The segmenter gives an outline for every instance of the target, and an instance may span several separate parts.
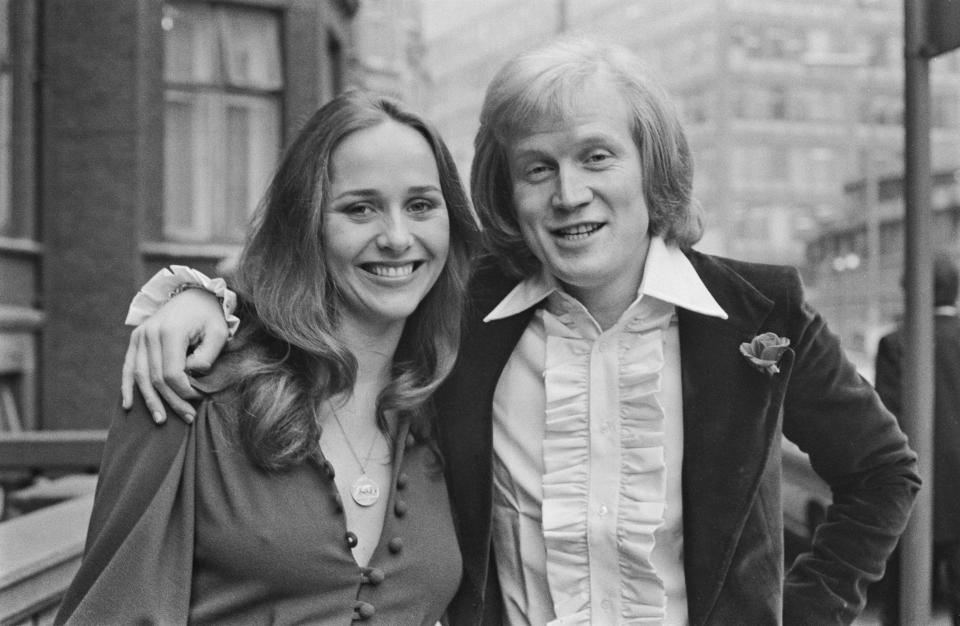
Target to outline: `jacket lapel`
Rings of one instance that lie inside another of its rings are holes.
[[[483,594],[489,578],[492,513],[492,400],[501,372],[533,315],[534,309],[497,321],[485,323],[480,320],[510,291],[517,281],[487,274],[486,279],[474,281],[467,317],[473,319],[463,327],[471,331],[462,336],[457,364],[435,398],[438,415],[438,436],[445,461],[447,482],[459,536],[464,568],[464,580],[449,610],[455,622],[469,615],[469,622],[478,622],[484,603]],[[498,600],[487,598],[488,603]]]
[[[685,571],[690,623],[696,625],[704,623],[716,601],[728,572],[732,558],[778,428],[776,415],[766,416],[776,387],[784,384],[789,374],[788,370],[773,378],[752,368],[739,351],[739,345],[759,333],[774,304],[736,273],[704,255],[690,253],[691,261],[710,292],[730,317],[726,320],[705,316],[682,309],[678,311],[682,368],[684,432],[683,485]]]

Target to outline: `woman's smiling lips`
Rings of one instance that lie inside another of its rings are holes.
[[[404,278],[409,276],[424,262],[420,261],[409,261],[411,262],[399,263],[371,262],[359,264],[362,270],[379,278]]]
[[[587,238],[601,229],[605,224],[597,222],[588,222],[550,230],[550,234],[567,241],[579,241]]]

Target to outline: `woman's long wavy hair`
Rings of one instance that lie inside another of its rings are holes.
[[[406,323],[393,362],[392,381],[378,397],[377,419],[381,429],[386,429],[385,411],[393,410],[410,418],[413,432],[422,437],[429,436],[432,413],[428,400],[452,368],[459,344],[461,313],[477,230],[466,194],[449,151],[431,124],[390,98],[352,89],[323,106],[310,118],[284,156],[257,213],[238,264],[236,284],[243,306],[243,323],[238,337],[242,350],[236,430],[244,450],[261,468],[278,472],[319,455],[318,411],[323,401],[334,395],[351,392],[356,378],[356,359],[338,338],[337,329],[342,310],[333,279],[327,270],[322,242],[322,207],[326,204],[332,175],[331,158],[338,145],[354,132],[392,121],[411,127],[421,134],[430,146],[437,162],[441,188],[449,215],[450,242],[448,259],[436,282]]]
[[[483,239],[486,249],[495,256],[505,271],[520,279],[536,272],[541,265],[522,238],[513,203],[512,184],[507,151],[510,144],[552,122],[563,122],[575,107],[578,95],[591,88],[594,80],[609,80],[620,91],[632,114],[631,125],[634,142],[640,154],[644,195],[650,218],[649,232],[684,247],[692,246],[703,234],[702,210],[692,196],[693,161],[676,109],[667,95],[631,50],[585,37],[563,37],[514,57],[501,68],[489,85],[481,111],[471,175],[472,200],[483,226]]]

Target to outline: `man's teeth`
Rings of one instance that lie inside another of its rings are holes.
[[[378,276],[389,277],[402,277],[410,275],[414,269],[414,264],[412,263],[398,266],[394,265],[370,264],[366,266],[367,271]]]
[[[601,224],[581,224],[570,227],[557,230],[557,234],[558,234],[566,239],[576,240],[574,239],[582,239],[587,237],[601,228]]]

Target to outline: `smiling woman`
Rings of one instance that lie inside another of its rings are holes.
[[[330,198],[323,210],[323,244],[332,279],[338,287],[343,306],[350,311],[352,320],[376,326],[402,324],[436,281],[446,260],[449,246],[449,217],[441,189],[437,164],[429,146],[417,131],[402,124],[386,122],[375,127],[359,131],[345,140],[334,152]]]
[[[193,405],[194,427],[178,422],[156,432],[141,397],[133,405],[133,416],[117,415],[107,445],[83,563],[61,606],[58,623],[306,622],[339,623],[376,616],[380,623],[436,623],[457,588],[462,565],[440,460],[431,432],[431,395],[453,366],[459,338],[459,316],[476,232],[467,199],[445,145],[425,121],[388,99],[352,91],[331,101],[311,118],[287,152],[261,206],[238,266],[236,285],[244,318],[230,355],[193,383],[201,395]]]

